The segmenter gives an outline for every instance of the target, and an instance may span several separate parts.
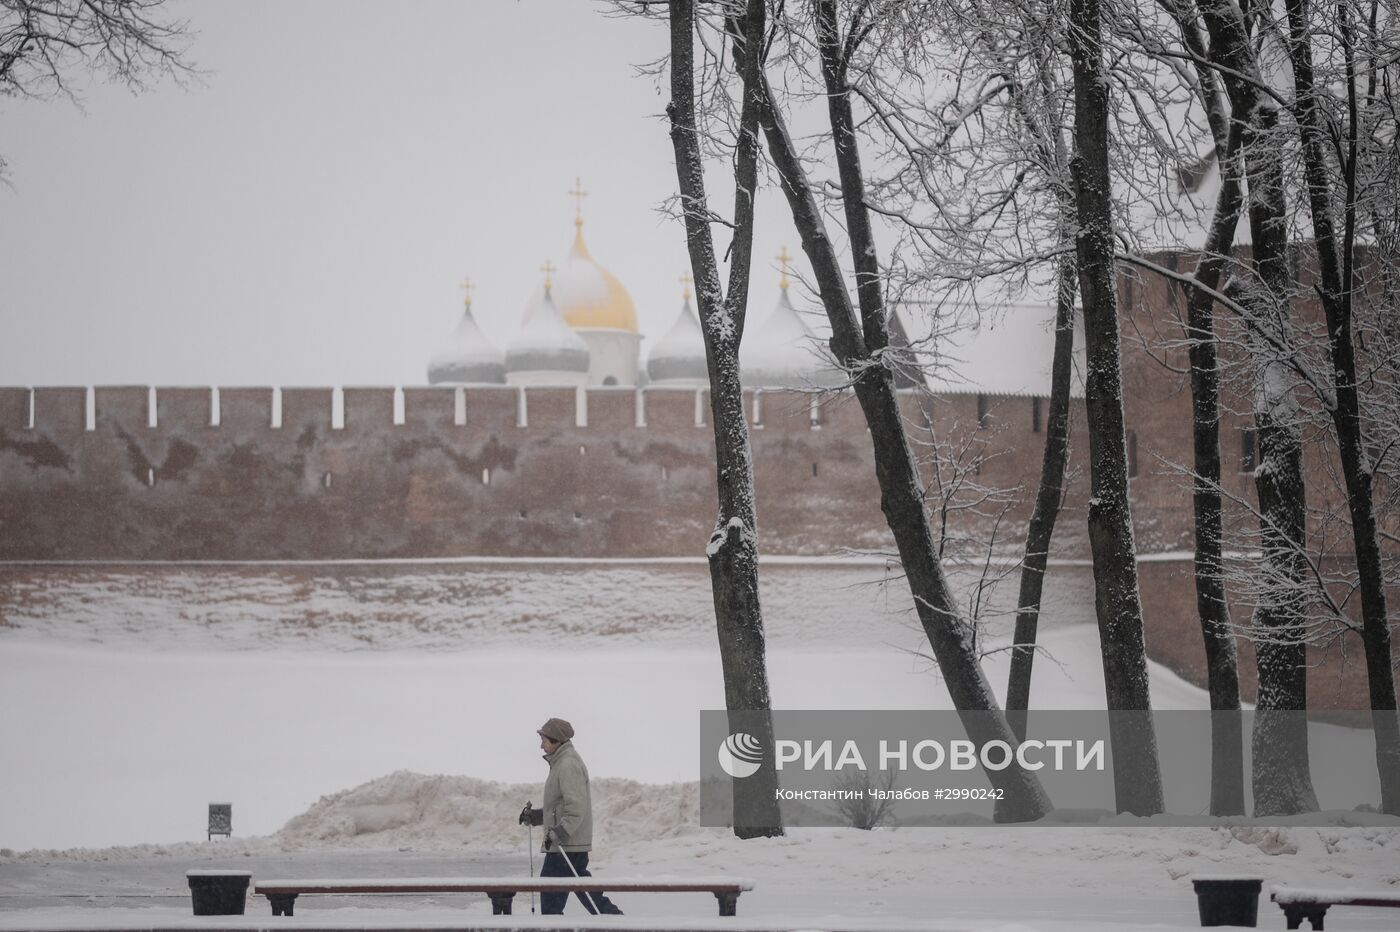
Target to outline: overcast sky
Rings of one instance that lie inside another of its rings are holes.
[[[207,74],[184,90],[168,82],[137,96],[120,87],[78,81],[82,110],[65,101],[0,101],[0,150],[10,162],[10,188],[0,187],[0,384],[310,385],[423,384],[428,358],[460,317],[463,277],[471,276],[478,319],[500,346],[510,339],[545,259],[561,263],[572,241],[574,177],[583,179],[585,233],[593,256],[621,279],[637,303],[641,329],[654,340],[664,334],[680,305],[680,277],[688,268],[682,229],[657,211],[676,187],[664,109],[668,93],[634,69],[666,51],[663,25],[604,17],[590,0],[487,0],[396,3],[179,0],[170,6],[196,33],[189,55]],[[752,307],[764,315],[778,296],[774,257],[782,245],[800,251],[778,191],[763,194]],[[712,203],[727,215],[729,194],[716,187]]]

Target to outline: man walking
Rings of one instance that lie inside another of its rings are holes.
[[[539,745],[550,768],[544,788],[543,809],[534,809],[527,803],[520,816],[520,823],[545,826],[545,839],[541,848],[545,855],[540,877],[591,877],[587,867],[592,844],[592,813],[588,769],[572,743],[574,730],[570,723],[560,718],[550,718],[537,732],[541,740]],[[603,893],[575,893],[589,913],[621,915],[622,911]],[[562,914],[568,893],[541,893],[541,914]]]

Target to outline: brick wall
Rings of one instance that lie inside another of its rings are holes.
[[[691,555],[702,552],[715,517],[713,446],[707,395],[690,390],[589,389],[582,400],[570,388],[413,388],[402,391],[402,423],[396,423],[394,388],[345,387],[338,418],[332,389],[100,387],[0,390],[0,560],[98,559],[141,560],[366,558],[476,555],[577,557]],[[850,394],[818,399],[802,392],[765,392],[747,394],[762,545],[766,552],[808,554],[889,546],[864,417]],[[970,432],[972,452],[987,456],[978,483],[1011,489],[999,511],[959,512],[953,530],[968,540],[985,540],[994,524],[1007,552],[1019,546],[1044,439],[1032,430],[1029,398],[991,398],[989,423],[977,428],[975,396],[924,399],[903,395],[915,451],[927,455],[936,436],[947,446]],[[924,471],[935,497],[947,476],[929,464]],[[982,494],[963,486],[963,499]]]

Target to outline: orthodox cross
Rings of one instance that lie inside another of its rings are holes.
[[[466,293],[465,301],[465,305],[469,307],[471,303],[474,286],[470,278],[466,277],[459,287]]]
[[[544,273],[545,277],[544,285],[547,292],[552,286],[552,274],[558,269],[547,259],[546,262],[539,268]]]
[[[568,194],[576,199],[576,225],[582,225],[582,220],[581,211],[583,198],[589,195],[581,187],[581,179],[576,176],[574,188]]]
[[[786,291],[789,286],[788,271],[788,264],[793,257],[788,252],[784,244],[777,258],[781,265],[781,269],[780,288]]]
[[[689,301],[692,295],[690,287],[693,282],[692,276],[688,273],[684,273],[679,280],[684,285],[684,300]]]

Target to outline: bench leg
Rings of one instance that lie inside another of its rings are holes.
[[[1309,922],[1312,929],[1321,932],[1324,928],[1325,914],[1330,904],[1289,904],[1281,906],[1285,914],[1287,929],[1292,930],[1301,928],[1302,921],[1306,918]]]
[[[298,894],[280,894],[278,895],[268,894],[268,898],[270,902],[273,916],[293,916],[294,903]]]
[[[736,912],[737,900],[740,893],[714,892],[718,902],[720,916],[735,916]]]
[[[513,898],[516,894],[512,892],[506,892],[504,893],[489,893],[492,905],[492,915],[512,915]]]

